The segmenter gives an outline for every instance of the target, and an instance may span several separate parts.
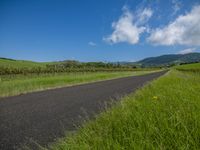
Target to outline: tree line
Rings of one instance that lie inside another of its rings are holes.
[[[38,74],[45,73],[50,73],[69,72],[88,72],[107,71],[130,71],[136,68],[135,66],[131,65],[122,65],[119,63],[113,63],[95,62],[87,62],[69,61],[66,61],[62,62],[58,62],[46,64],[46,66],[27,67],[16,67],[4,66],[0,66],[0,75],[22,74],[29,74],[34,73]]]

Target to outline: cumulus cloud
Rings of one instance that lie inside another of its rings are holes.
[[[148,21],[151,17],[153,15],[153,11],[149,8],[144,8],[146,9],[140,10],[137,12],[137,19],[136,24],[138,25],[142,24],[141,25],[147,22],[148,22]]]
[[[189,49],[185,49],[178,52],[178,54],[186,54],[195,52],[196,48],[187,48]]]
[[[162,28],[158,28],[154,30],[152,30],[150,35],[147,40],[152,43],[158,45],[177,45],[175,44],[183,45],[187,45],[200,46],[200,5],[196,6],[194,6],[190,12],[183,15],[178,16],[174,21],[170,23],[166,26]]]
[[[112,25],[112,27],[114,30],[112,34],[108,36],[103,38],[106,42],[113,44],[121,42],[126,42],[130,44],[135,44],[139,42],[140,35],[146,30],[146,27],[141,25],[144,24],[152,15],[152,11],[149,9],[144,9],[139,15],[135,15],[126,7],[125,7],[121,10],[123,10],[123,13],[117,22],[113,22]]]
[[[87,44],[91,46],[96,46],[97,44],[91,41]]]

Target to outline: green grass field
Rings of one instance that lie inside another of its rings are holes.
[[[168,150],[177,149],[183,150],[200,149],[200,72],[180,71],[173,69],[165,75],[142,88],[135,93],[126,97],[120,102],[116,104],[111,108],[97,116],[94,120],[90,121],[85,124],[74,134],[62,139],[51,147],[51,149],[58,150],[100,150],[111,150],[156,149]]]
[[[177,70],[184,71],[189,71],[196,72],[200,72],[200,63],[193,63],[195,64],[190,64],[177,66],[175,67]]]
[[[0,97],[3,97],[16,95],[29,92],[43,90],[53,88],[61,87],[79,84],[91,82],[104,80],[117,78],[122,77],[130,76],[139,75],[150,73],[156,71],[136,71],[134,72],[130,71],[127,71],[123,72],[100,72],[72,73],[67,73],[47,74],[43,74],[39,75],[39,76],[35,74],[23,75],[6,76],[2,76],[0,79]]]
[[[5,59],[0,58],[0,67],[6,67],[21,68],[25,68],[23,67],[28,68],[41,67],[45,67],[47,63],[43,63],[28,61],[19,60]]]

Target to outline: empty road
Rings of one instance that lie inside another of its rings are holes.
[[[100,112],[104,106],[104,104],[112,99],[116,100],[123,96],[132,92],[147,82],[152,80],[166,73],[166,71],[162,71],[164,72],[159,72],[141,76],[129,77],[91,83],[69,87],[55,89],[38,92],[31,93],[23,95],[16,96],[4,98],[0,98],[0,149],[4,150],[21,149],[25,145],[29,146],[33,149],[37,149],[38,144],[45,146],[53,142],[58,138],[63,136],[65,133],[76,130],[77,126],[81,124],[84,119],[92,117]]]

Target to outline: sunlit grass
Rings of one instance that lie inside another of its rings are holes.
[[[189,64],[177,66],[175,67],[177,70],[184,71],[189,71],[196,72],[200,72],[200,63],[192,63],[194,64]]]
[[[117,150],[148,149],[170,149],[168,150],[177,149],[182,149],[187,150],[196,149],[200,149],[200,81],[200,73],[183,72],[172,70],[159,79],[152,82],[134,94],[130,95],[125,98],[118,104],[117,104],[110,109],[97,116],[95,120],[90,121],[84,125],[73,135],[71,135],[61,140],[50,148],[57,150],[99,150]]]
[[[133,72],[129,71],[130,72],[125,71],[127,72],[97,72],[91,73],[93,72],[79,73],[64,73],[36,75],[30,75],[32,74],[26,75],[19,75],[11,77],[9,76],[2,76],[2,78],[0,81],[0,97],[11,96],[34,91],[43,90],[47,89],[52,88],[67,86],[78,84],[91,82],[103,80],[116,78],[129,76],[136,75],[140,75],[153,72],[155,71],[137,71]]]
[[[26,67],[28,68],[39,67],[46,67],[44,66],[48,63],[41,63],[29,61],[17,60],[2,59],[0,57],[0,67],[9,67],[18,68],[22,68]]]

